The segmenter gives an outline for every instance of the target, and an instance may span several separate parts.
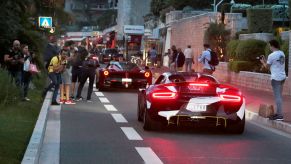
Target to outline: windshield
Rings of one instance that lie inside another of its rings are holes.
[[[141,70],[136,64],[128,62],[119,62],[111,61],[107,67],[107,68],[112,69],[123,71],[139,71]]]
[[[199,76],[197,74],[195,75],[173,75],[169,76],[169,80],[174,83],[181,82],[193,82],[210,83],[218,83],[215,79],[209,76],[207,76],[203,75]]]

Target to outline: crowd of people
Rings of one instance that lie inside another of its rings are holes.
[[[96,70],[99,65],[98,60],[94,58],[94,54],[89,53],[86,47],[86,42],[82,40],[81,45],[77,46],[73,41],[67,41],[64,45],[60,50],[56,45],[55,39],[51,38],[49,43],[45,51],[45,62],[47,65],[47,69],[48,75],[50,82],[43,92],[42,94],[44,97],[49,90],[53,90],[52,105],[67,104],[75,104],[75,101],[83,100],[82,93],[83,87],[89,78],[89,85],[86,98],[87,102],[92,102],[91,97],[96,74]],[[57,102],[57,96],[60,89],[60,98]]]
[[[19,40],[14,40],[11,48],[7,50],[8,51],[4,53],[4,66],[0,66],[3,68],[7,70],[10,77],[11,83],[15,84],[16,86],[20,88],[21,92],[21,99],[24,101],[31,101],[28,97],[28,91],[30,83],[32,79],[32,75],[37,72],[36,68],[35,67],[35,54],[31,51],[29,50],[29,46],[26,44],[21,44]]]
[[[195,64],[195,59],[193,51],[191,48],[191,45],[188,45],[187,48],[185,48],[183,52],[181,48],[176,48],[176,47],[174,44],[164,55],[169,57],[169,65],[168,65],[171,71],[180,71],[191,72],[195,72],[195,71],[192,66]],[[213,51],[210,49],[210,45],[208,44],[204,44],[204,50],[200,56],[198,58],[198,62],[202,64],[203,66],[203,71],[201,72],[208,74],[213,74],[213,73],[215,69],[215,65],[212,65],[210,64],[211,58]],[[150,50],[149,53],[151,52]]]

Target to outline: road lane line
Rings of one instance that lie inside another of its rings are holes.
[[[127,123],[128,122],[122,114],[111,114],[114,119],[117,123]]]
[[[95,92],[95,95],[99,97],[103,97],[105,95],[101,92]]]
[[[108,111],[119,111],[112,105],[104,105],[104,106],[107,110]]]
[[[159,158],[153,151],[151,148],[147,147],[135,147],[135,148],[146,164],[163,164],[163,163]]]
[[[122,130],[125,134],[129,140],[143,140],[140,135],[136,132],[134,128],[130,127],[121,127]]]
[[[99,100],[103,103],[110,103],[108,99],[105,97],[99,97]]]

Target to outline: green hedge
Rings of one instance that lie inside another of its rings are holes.
[[[229,71],[230,70],[234,72],[238,72],[237,73],[240,71],[253,71],[254,67],[254,64],[252,62],[248,61],[230,61],[228,64]]]
[[[265,54],[265,48],[267,44],[266,42],[259,40],[252,39],[248,40],[240,41],[236,49],[236,56],[235,58],[241,61],[257,61],[257,59],[256,58],[260,56]]]
[[[248,29],[250,33],[259,33],[264,32],[268,33],[272,32],[272,9],[253,9],[249,8],[251,9],[247,9],[248,28]]]
[[[228,42],[226,49],[227,55],[229,59],[235,60],[236,58],[236,51],[237,47],[240,42],[240,40],[230,40],[232,41]]]

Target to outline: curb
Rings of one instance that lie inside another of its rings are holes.
[[[257,114],[257,113],[246,110],[246,119],[250,120],[265,126],[268,127],[270,127],[287,133],[291,134],[291,124],[284,122],[280,121],[276,121],[270,120],[267,118],[262,117]]]
[[[49,107],[50,107],[52,94],[51,92],[48,92],[43,102],[40,113],[34,128],[33,132],[26,150],[23,158],[21,164],[35,164],[39,163],[40,152],[42,147],[43,141],[45,135],[47,120],[47,115]]]

